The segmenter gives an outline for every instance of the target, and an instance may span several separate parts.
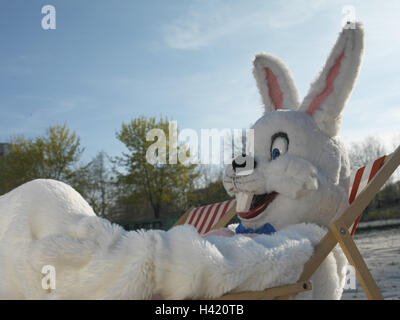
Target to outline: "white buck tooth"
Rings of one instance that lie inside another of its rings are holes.
[[[235,196],[236,196],[236,208],[237,212],[245,212],[249,211],[251,204],[253,196],[253,194],[249,193],[242,192],[238,192]]]

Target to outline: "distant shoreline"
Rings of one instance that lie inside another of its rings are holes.
[[[360,222],[357,228],[357,231],[365,231],[373,229],[388,228],[392,228],[400,226],[400,219],[389,219],[385,220],[380,220],[364,222]]]

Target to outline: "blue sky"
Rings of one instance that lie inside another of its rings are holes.
[[[140,115],[149,116],[167,115],[171,120],[177,120],[179,128],[246,128],[262,114],[261,102],[251,72],[251,62],[255,53],[262,51],[270,52],[284,59],[292,71],[302,96],[306,94],[310,83],[320,70],[341,28],[344,5],[354,5],[356,18],[364,23],[366,38],[364,62],[357,84],[344,112],[341,136],[347,144],[364,139],[368,135],[379,136],[392,149],[395,141],[400,142],[400,1],[319,1],[315,0],[293,1],[237,1],[202,0],[198,1],[146,1],[9,0],[0,0],[0,143],[12,135],[23,134],[29,138],[41,134],[51,125],[64,123],[77,132],[86,151],[84,159],[89,159],[102,149],[115,157],[125,148],[114,136],[122,123]],[[44,31],[41,27],[41,8],[49,3],[56,8],[57,30]]]

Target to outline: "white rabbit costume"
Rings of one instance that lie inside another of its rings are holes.
[[[363,30],[358,22],[353,29],[344,29],[333,49],[322,71],[312,85],[302,103],[299,102],[298,92],[289,71],[281,60],[269,54],[258,54],[254,61],[254,74],[265,108],[265,113],[254,125],[254,154],[256,165],[250,174],[238,174],[231,165],[226,168],[224,185],[228,193],[237,195],[240,210],[246,211],[239,215],[245,225],[254,228],[268,221],[278,228],[301,222],[312,222],[326,226],[347,204],[347,195],[349,187],[350,168],[347,152],[337,136],[341,121],[341,113],[350,94],[359,71],[363,49]],[[250,219],[248,209],[254,194],[275,196],[264,212]],[[274,159],[273,152],[275,148],[279,155]]]
[[[166,232],[158,230],[127,232],[120,227],[96,216],[84,199],[68,185],[52,180],[36,180],[23,185],[0,197],[0,299],[148,299],[156,295],[172,299],[217,297],[225,293],[247,290],[260,290],[268,287],[293,283],[298,279],[304,264],[312,254],[313,248],[326,232],[324,227],[346,207],[349,178],[349,162],[345,151],[337,136],[340,125],[340,114],[351,91],[358,73],[363,47],[363,32],[359,23],[352,29],[344,29],[331,53],[323,70],[311,87],[310,92],[300,105],[296,87],[288,70],[280,59],[266,54],[258,54],[254,62],[254,73],[265,107],[265,115],[254,124],[254,154],[241,160],[248,162],[255,158],[255,169],[245,174],[233,165],[227,167],[223,182],[226,190],[237,197],[240,220],[246,228],[256,229],[267,223],[272,224],[277,231],[271,235],[246,236],[234,234],[226,228],[229,238],[211,234],[204,239],[191,226],[180,226]],[[339,299],[344,285],[346,261],[341,251],[336,248],[327,258],[312,278],[313,291],[300,294],[296,298]],[[47,286],[43,281],[48,266],[54,267],[54,286]]]

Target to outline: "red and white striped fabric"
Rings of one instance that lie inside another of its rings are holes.
[[[204,234],[211,230],[212,227],[232,208],[235,203],[235,200],[228,200],[223,202],[222,202],[194,208],[190,211],[184,224],[188,224],[193,226],[197,229],[200,234]]]
[[[383,156],[371,162],[365,166],[360,168],[352,174],[350,182],[350,190],[349,203],[351,204],[360,193],[367,185],[373,178],[382,166],[384,162],[386,156]],[[361,218],[361,214],[354,223],[351,231],[351,235],[353,235],[357,227],[358,223]]]

